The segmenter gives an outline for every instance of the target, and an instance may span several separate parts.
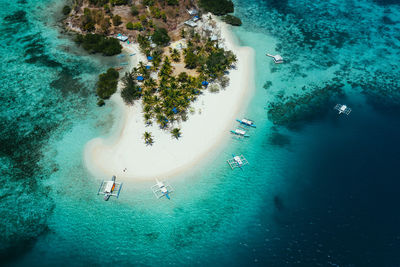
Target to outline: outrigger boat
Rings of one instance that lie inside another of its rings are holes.
[[[170,198],[169,194],[173,192],[173,188],[166,182],[164,181],[160,182],[157,178],[156,180],[156,184],[151,187],[151,189],[156,197],[158,199],[164,196],[168,199],[170,199]]]
[[[338,104],[333,108],[336,110],[338,110],[338,114],[345,113],[343,114],[349,115],[351,112],[352,111],[351,108],[347,107],[346,105]]]
[[[243,125],[256,128],[256,126],[253,121],[248,119],[244,119],[240,120],[241,119],[237,119],[235,120]]]
[[[242,169],[243,166],[249,164],[248,162],[243,155],[237,156],[236,157],[233,153],[232,156],[233,158],[227,160],[227,161],[229,165],[232,169],[238,168]]]
[[[112,180],[110,181],[103,181],[100,186],[97,194],[104,194],[104,200],[107,201],[109,200],[110,196],[115,196],[118,198],[122,187],[122,183],[117,183],[116,180],[116,176],[112,176]]]
[[[245,130],[241,129],[238,129],[238,128],[234,130],[229,131],[231,132],[231,133],[241,137],[249,137],[251,136],[247,135]]]
[[[281,55],[272,55],[267,53],[266,56],[271,57],[272,57],[275,63],[278,64],[283,63],[283,59]]]

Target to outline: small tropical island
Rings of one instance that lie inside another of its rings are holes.
[[[91,171],[103,174],[117,174],[128,177],[137,177],[141,178],[172,174],[186,166],[192,165],[221,141],[241,108],[248,89],[252,87],[249,83],[252,72],[252,51],[248,48],[238,47],[226,24],[241,25],[240,19],[231,14],[234,10],[233,3],[229,0],[218,1],[208,0],[191,1],[187,0],[145,0],[139,1],[117,0],[75,0],[72,6],[64,6],[65,24],[66,28],[74,32],[76,43],[90,53],[99,53],[105,56],[114,56],[124,52],[131,62],[127,69],[123,67],[111,68],[99,75],[96,91],[99,106],[111,104],[122,110],[122,122],[112,129],[119,138],[111,138],[114,142],[101,138],[97,138],[89,142],[85,150],[85,159],[88,167]]]

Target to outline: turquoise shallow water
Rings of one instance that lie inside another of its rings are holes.
[[[93,137],[108,134],[119,115],[110,104],[97,109],[93,89],[98,73],[118,63],[116,59],[88,56],[57,30],[57,16],[63,1],[32,1],[13,2],[0,11],[0,51],[3,61],[0,73],[2,83],[1,106],[1,178],[4,185],[0,190],[1,204],[1,239],[0,256],[10,265],[26,266],[77,265],[189,265],[334,266],[396,266],[400,261],[396,253],[400,247],[397,226],[400,220],[394,211],[398,202],[395,169],[398,164],[396,137],[400,131],[398,122],[399,88],[397,80],[399,59],[399,7],[378,2],[329,1],[318,3],[295,1],[235,1],[236,12],[243,20],[243,27],[233,29],[241,44],[253,47],[256,52],[256,91],[244,115],[256,120],[257,129],[251,131],[251,138],[242,142],[233,139],[189,172],[169,179],[175,190],[171,201],[155,200],[150,190],[151,182],[125,182],[119,200],[104,201],[96,193],[102,177],[92,177],[83,166],[82,153],[85,143]],[[325,100],[295,106],[296,114],[289,125],[275,126],[267,117],[268,103],[281,100],[281,95],[303,95],[336,79],[344,83],[345,97],[341,99],[353,107],[352,116],[338,118]],[[233,153],[243,153],[251,164],[242,171],[231,171],[225,161]],[[288,61],[283,65],[274,65],[264,53],[278,51]],[[273,82],[267,90],[263,88],[266,81]]]

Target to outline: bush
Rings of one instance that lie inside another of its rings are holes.
[[[67,5],[64,6],[62,11],[64,15],[68,15],[71,11],[71,7]]]
[[[105,101],[103,99],[99,99],[97,103],[98,106],[100,107],[105,105]]]
[[[143,0],[142,3],[143,5],[148,6],[153,6],[155,2],[154,0]]]
[[[234,26],[241,26],[242,24],[242,23],[241,19],[235,16],[231,15],[225,15],[222,19],[223,21]]]
[[[184,60],[186,68],[193,69],[197,67],[198,63],[199,60],[197,55],[195,54],[194,53],[193,49],[188,48],[186,52]]]
[[[133,30],[133,26],[132,22],[128,22],[126,25],[126,28],[130,30]]]
[[[128,0],[110,0],[110,3],[113,5],[126,5],[128,4]]]
[[[179,1],[177,0],[167,0],[167,4],[170,5],[178,5],[179,3]]]
[[[107,2],[108,4],[108,0],[89,0],[89,3],[96,6],[102,6],[106,4]]]
[[[152,40],[155,44],[165,46],[170,42],[170,38],[166,29],[164,28],[157,28],[154,32],[152,36]]]
[[[124,77],[122,79],[123,87],[121,92],[121,96],[125,103],[128,104],[133,104],[134,100],[136,100],[140,98],[142,94],[141,90],[136,81],[136,78],[133,72],[126,72]]]
[[[79,45],[83,45],[81,46],[90,53],[101,53],[106,56],[110,56],[115,55],[121,53],[122,47],[117,39],[110,37],[109,38],[98,34],[92,34],[82,35],[78,34],[75,40]]]
[[[103,7],[105,12],[108,14],[111,12],[110,6],[107,4],[106,3]]]
[[[219,83],[222,88],[226,88],[229,84],[230,79],[229,78],[227,75],[222,76],[219,80]]]
[[[131,13],[133,16],[137,16],[139,13],[139,11],[136,5],[132,5],[131,8]]]
[[[216,93],[220,91],[220,88],[218,84],[214,83],[212,83],[212,84],[208,86],[209,91],[212,93]]]
[[[136,30],[142,31],[143,29],[143,27],[141,23],[139,22],[137,22],[133,24],[133,29]]]
[[[216,15],[224,15],[228,13],[233,13],[234,9],[233,1],[229,0],[200,0],[199,4],[200,4],[201,9],[202,7],[206,12],[210,12]]]
[[[103,73],[99,75],[99,80],[97,83],[97,89],[96,91],[98,96],[102,99],[108,99],[111,95],[115,93],[117,89],[119,74],[114,68],[109,68],[106,73]]]
[[[213,51],[208,57],[206,61],[207,70],[208,70],[210,74],[215,75],[217,75],[225,69],[226,65],[226,58],[223,50],[216,50],[218,51]]]
[[[114,15],[112,19],[113,23],[114,26],[118,26],[118,25],[122,24],[122,21],[120,16],[118,15]]]

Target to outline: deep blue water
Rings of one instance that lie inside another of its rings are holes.
[[[0,260],[13,266],[96,265],[119,265],[162,266],[169,265],[222,266],[400,266],[400,237],[398,207],[400,198],[399,181],[400,87],[398,83],[400,58],[400,9],[396,1],[285,1],[235,0],[236,14],[243,19],[243,27],[233,29],[241,44],[252,47],[256,53],[256,93],[244,115],[255,119],[258,127],[247,141],[241,142],[234,140],[201,163],[195,170],[169,179],[176,190],[170,202],[155,200],[148,189],[152,182],[127,182],[119,200],[105,202],[95,194],[102,177],[94,177],[87,172],[82,162],[83,146],[93,137],[108,134],[118,115],[110,104],[97,109],[93,90],[98,73],[115,64],[117,59],[89,56],[77,48],[68,37],[58,32],[57,21],[64,1],[30,0],[9,3],[0,12],[0,51],[3,62],[0,68],[1,91],[0,212]],[[268,118],[269,103],[280,103],[285,96],[292,96],[296,104],[287,123],[275,125]],[[224,161],[233,153],[244,153],[251,164],[242,172],[232,172]],[[348,104],[353,110],[349,116],[338,116],[332,108],[337,101]],[[338,98],[329,91],[317,91],[333,83],[342,83],[343,96]],[[278,67],[264,56],[265,52],[280,53],[286,62]],[[308,93],[314,101],[300,98]],[[270,87],[263,88],[266,81],[272,82]]]

